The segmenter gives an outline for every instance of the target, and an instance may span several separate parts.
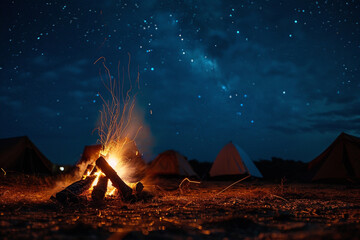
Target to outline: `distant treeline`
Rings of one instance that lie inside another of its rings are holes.
[[[281,181],[281,179],[285,179],[291,181],[309,181],[309,174],[307,170],[308,164],[300,161],[290,160],[286,160],[272,156],[271,160],[266,160],[262,159],[258,161],[253,161],[262,174],[265,180],[277,180]],[[212,166],[212,162],[200,162],[195,159],[188,161],[196,173],[198,174],[201,179],[205,179],[209,178],[209,172]]]
[[[263,175],[265,180],[279,180],[284,179],[294,181],[309,181],[309,174],[307,170],[308,164],[301,161],[290,160],[286,160],[272,156],[271,160],[265,160],[253,161]]]
[[[211,168],[213,163],[211,162],[199,162],[198,160],[194,159],[190,160],[189,159],[189,163],[193,169],[198,175],[201,179],[207,179],[209,176],[209,172]]]

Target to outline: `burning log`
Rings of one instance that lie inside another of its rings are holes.
[[[90,175],[94,175],[98,170],[96,166],[96,164],[92,169],[92,170],[90,174]]]
[[[131,199],[132,193],[132,189],[125,183],[123,181],[118,175],[115,170],[111,167],[103,157],[99,157],[96,162],[96,166],[111,180],[113,186],[117,188],[119,192],[123,195],[124,199],[127,200]]]
[[[100,202],[104,199],[106,191],[107,191],[108,179],[108,177],[104,176],[100,176],[98,182],[96,186],[94,186],[91,196],[92,196],[92,200],[95,202]]]
[[[86,178],[73,183],[67,187],[63,190],[57,193],[55,197],[57,200],[63,203],[67,203],[68,201],[73,202],[78,202],[79,200],[78,196],[88,189],[90,188],[96,177],[95,175],[91,175],[93,176],[89,176]]]
[[[89,172],[90,173],[92,171],[93,167],[94,166],[90,164],[88,165],[87,166],[83,174],[83,175],[87,176]]]

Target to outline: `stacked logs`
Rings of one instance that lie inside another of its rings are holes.
[[[91,196],[92,196],[92,200],[96,203],[102,202],[105,196],[107,190],[108,180],[110,180],[113,186],[118,190],[118,194],[121,196],[124,201],[130,201],[134,199],[134,196],[132,195],[133,191],[118,175],[115,170],[111,167],[103,157],[99,157],[96,161],[96,164],[91,174],[84,179],[76,182],[70,185],[63,190],[59,192],[55,195],[55,199],[62,203],[78,202],[80,195],[90,188],[96,177],[95,173],[99,168],[103,174],[99,178],[99,180],[96,186],[94,186]],[[135,193],[138,194],[142,192],[143,186],[139,181],[136,187]]]
[[[103,157],[99,157],[96,162],[96,166],[109,178],[115,188],[117,188],[118,192],[121,193],[124,200],[129,200],[132,194],[132,189],[120,178],[116,172],[107,162]]]
[[[84,192],[90,188],[96,177],[95,175],[91,175],[86,178],[73,183],[67,187],[63,190],[57,193],[55,199],[63,203],[72,202],[79,202],[79,196]]]
[[[109,179],[105,176],[101,175],[99,178],[97,185],[93,188],[91,196],[93,201],[97,203],[101,203],[101,202],[104,198],[107,190],[108,180]]]

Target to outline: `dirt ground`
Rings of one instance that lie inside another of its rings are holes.
[[[304,184],[294,183],[272,183],[248,179],[222,192],[220,191],[234,182],[210,182],[192,183],[187,187],[178,188],[180,180],[162,182],[162,185],[146,185],[145,188],[154,195],[150,200],[133,203],[124,203],[117,199],[106,199],[102,205],[97,205],[87,200],[66,206],[50,199],[51,195],[62,188],[48,181],[39,181],[30,177],[19,180],[0,178],[0,235],[2,239],[360,239],[360,195],[359,186],[349,185]]]

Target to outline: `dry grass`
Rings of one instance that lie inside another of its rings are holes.
[[[358,188],[338,185],[288,184],[277,184],[258,182],[241,182],[222,192],[220,192],[232,182],[203,182],[199,184],[191,183],[186,187],[178,188],[180,181],[162,181],[160,185],[146,186],[147,190],[152,192],[154,197],[147,201],[142,201],[132,204],[126,204],[116,199],[106,199],[105,205],[97,206],[87,201],[65,207],[48,199],[49,195],[54,188],[53,184],[46,182],[41,186],[28,183],[26,190],[22,186],[23,181],[10,184],[1,184],[0,213],[0,235],[5,236],[9,239],[18,238],[70,238],[94,238],[123,237],[127,239],[156,239],[160,238],[175,239],[181,239],[189,237],[193,239],[232,239],[236,238],[259,239],[292,239],[317,238],[350,239],[360,234],[360,192]]]

